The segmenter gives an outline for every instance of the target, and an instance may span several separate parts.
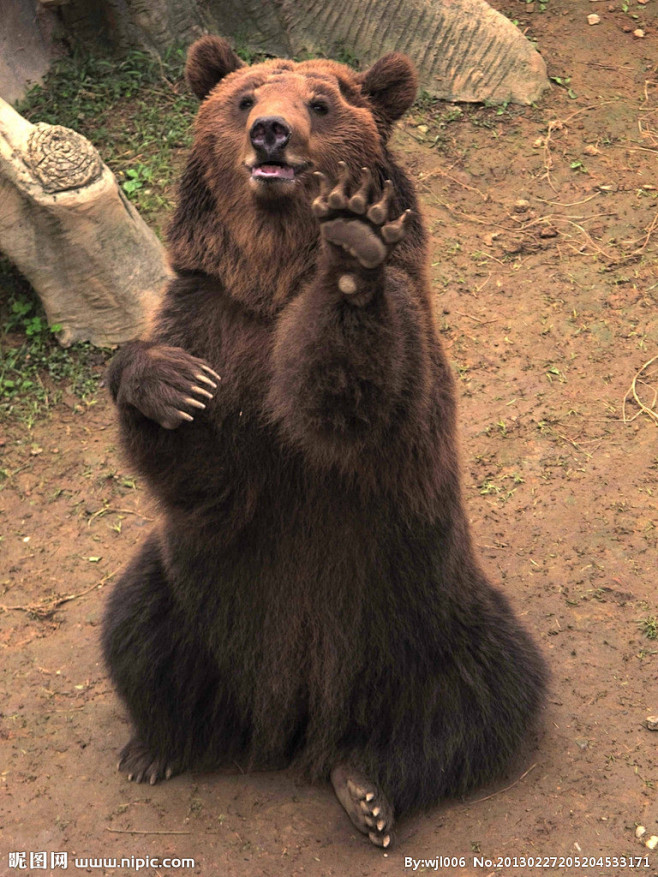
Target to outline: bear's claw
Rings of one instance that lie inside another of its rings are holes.
[[[391,830],[393,823],[393,809],[384,796],[361,773],[346,765],[340,765],[331,772],[331,780],[336,796],[354,825],[362,834],[366,834],[373,845],[386,849],[390,847],[392,839]]]
[[[348,207],[348,201],[346,193],[346,189],[349,173],[345,162],[339,162],[339,174],[338,181],[327,197],[329,207],[335,210],[343,210]]]
[[[385,181],[381,199],[377,202],[369,207],[367,214],[368,219],[374,224],[379,225],[383,225],[387,220],[389,213],[389,208],[392,195],[392,184],[390,180]]]
[[[196,380],[203,382],[215,389],[217,388],[217,383],[209,378],[208,376],[201,373],[194,374]],[[202,368],[206,370],[210,374],[218,381],[222,378],[214,372],[211,368],[203,364]]]
[[[175,766],[164,759],[153,758],[146,745],[136,738],[132,738],[121,752],[117,768],[127,774],[128,780],[140,783],[145,781],[152,785],[163,779],[169,779],[177,772]]]
[[[138,379],[125,387],[124,398],[144,415],[166,429],[175,429],[185,422],[191,422],[196,414],[206,409],[207,404],[215,395],[221,377],[203,361],[178,348],[161,346],[154,346],[147,351],[145,363],[139,373]]]
[[[360,188],[351,196],[348,202],[348,206],[351,211],[357,215],[361,215],[366,213],[369,198],[372,187],[372,174],[369,168],[362,168],[362,179]]]
[[[312,211],[321,224],[323,239],[354,259],[364,268],[373,269],[382,264],[396,245],[404,238],[411,210],[407,210],[395,220],[387,222],[394,188],[390,180],[385,181],[379,200],[373,202],[374,190],[371,170],[363,168],[359,189],[350,196],[348,192],[349,171],[344,162],[339,162],[338,182],[334,186],[323,172],[314,172],[320,183],[320,193],[312,205]]]

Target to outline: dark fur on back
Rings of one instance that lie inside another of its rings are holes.
[[[243,191],[233,153],[239,140],[227,108],[248,76],[271,76],[272,66],[237,67],[224,50],[212,53],[214,74],[193,53],[191,66],[198,93],[209,94],[203,104],[170,235],[172,260],[176,273],[148,339],[123,348],[110,367],[109,386],[117,402],[125,448],[159,501],[163,519],[126,571],[108,603],[104,632],[105,657],[141,740],[154,757],[169,758],[180,768],[225,763],[296,765],[312,778],[326,778],[336,764],[349,761],[379,785],[401,815],[498,775],[525,736],[542,702],[545,680],[544,662],[502,595],[490,585],[475,559],[459,488],[453,381],[436,333],[426,272],[425,236],[411,183],[387,151],[386,138],[393,122],[412,100],[415,83],[400,55],[362,75],[330,62],[280,63],[291,89],[320,74],[336,79],[342,125],[331,142],[309,147],[316,165],[332,176],[340,159],[356,172],[367,163],[378,185],[390,178],[395,191],[391,215],[414,210],[408,233],[377,276],[378,290],[362,308],[336,293],[335,271],[324,255],[308,194],[282,203],[256,202]],[[128,401],[150,381],[153,350],[181,348],[222,374],[218,395],[193,422],[165,430]],[[230,68],[211,85],[222,64]]]

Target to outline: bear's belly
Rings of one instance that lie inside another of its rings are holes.
[[[287,490],[279,479],[275,496],[261,495],[238,536],[227,543],[222,538],[223,521],[203,521],[203,533],[178,519],[166,525],[162,534],[164,555],[172,592],[202,639],[231,672],[246,672],[255,680],[265,666],[279,667],[306,687],[313,676],[308,663],[335,664],[334,673],[359,672],[353,643],[367,640],[377,617],[410,614],[410,592],[402,583],[411,575],[419,582],[419,597],[432,574],[432,531],[419,538],[393,507],[387,509],[382,500],[367,502],[359,495],[329,481],[311,492],[294,488],[301,480],[290,478]],[[395,624],[387,625],[390,635],[395,636]],[[425,600],[419,615],[428,610]]]

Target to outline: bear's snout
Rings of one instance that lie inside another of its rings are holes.
[[[272,158],[287,145],[292,134],[292,130],[288,123],[281,116],[269,116],[256,119],[249,132],[250,140],[260,158]]]

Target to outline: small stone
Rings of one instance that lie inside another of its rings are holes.
[[[576,745],[582,750],[586,750],[587,749],[589,745],[589,741],[585,738],[576,738],[575,741]]]
[[[654,850],[658,845],[658,836],[653,835],[644,842],[645,847],[649,848],[650,850]]]
[[[539,148],[544,147],[545,145],[545,138],[541,137],[539,137],[533,142],[533,146]]]
[[[654,731],[658,731],[658,715],[652,715],[647,717],[646,721],[646,725],[649,730]]]
[[[587,17],[588,24],[591,26],[599,24],[601,19],[599,15],[592,13],[594,14],[589,14]]]
[[[600,154],[600,150],[593,144],[587,144],[583,150],[584,154],[592,156]]]
[[[636,838],[640,839],[646,832],[646,828],[642,825],[638,825],[635,830],[635,834]]]
[[[623,32],[626,33],[631,33],[631,32],[633,29],[631,25],[624,25],[622,28]]]
[[[521,213],[526,212],[530,207],[530,202],[527,200],[522,198],[518,198],[514,205],[515,212]]]
[[[417,130],[421,133],[423,134],[427,134],[429,130],[428,126],[423,124],[417,126]]]
[[[552,238],[557,237],[558,232],[554,227],[550,226],[544,226],[540,231],[540,238]]]
[[[645,32],[642,28],[638,28],[633,31],[633,35],[637,38],[640,39],[645,37]]]

